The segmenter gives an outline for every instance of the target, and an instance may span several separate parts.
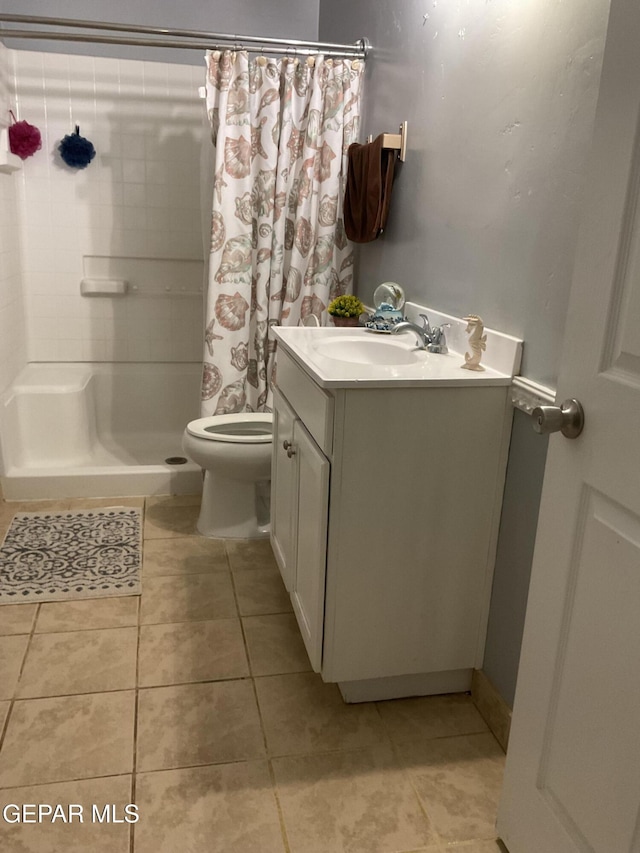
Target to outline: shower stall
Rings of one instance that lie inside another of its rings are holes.
[[[24,327],[26,355],[0,391],[0,465],[4,495],[9,500],[195,492],[201,488],[201,470],[183,458],[181,439],[186,423],[199,415],[204,337],[203,286],[211,243],[211,205],[210,134],[201,91],[204,79],[204,49],[237,46],[256,52],[364,56],[364,44],[337,45],[106,23],[0,14],[0,39],[36,39],[196,50],[203,58],[199,65],[0,48],[6,59],[0,66],[0,110],[40,126],[43,148],[1,180],[15,182]],[[87,169],[72,169],[59,158],[58,143],[76,124],[98,153]]]
[[[76,497],[196,493],[202,488],[200,468],[182,456],[181,439],[185,425],[197,408],[201,373],[199,364],[109,363],[42,363],[27,365],[4,396],[0,405],[0,424],[4,473],[3,486],[5,499],[17,500]]]

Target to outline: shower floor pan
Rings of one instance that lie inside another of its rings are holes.
[[[200,366],[191,364],[29,364],[4,396],[1,410],[0,431],[4,475],[2,481],[5,499],[18,500],[198,493],[202,486],[202,470],[194,463],[170,464],[167,459],[184,458],[181,443],[184,426],[197,415]]]

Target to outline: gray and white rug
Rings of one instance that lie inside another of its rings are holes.
[[[140,594],[140,573],[142,554],[141,509],[117,507],[88,511],[16,513],[0,549],[0,605],[45,601],[54,601]]]

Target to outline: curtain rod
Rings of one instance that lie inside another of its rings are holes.
[[[130,36],[112,36],[24,30],[0,29],[0,38],[27,38],[108,44],[128,44],[152,47],[164,47],[194,49],[207,49],[231,46],[253,52],[263,52],[279,54],[297,54],[307,55],[316,53],[353,58],[365,58],[369,48],[368,39],[361,39],[354,44],[344,44],[240,35],[191,30],[175,29],[61,18],[0,14],[0,22],[72,27],[162,36],[162,39],[141,39]],[[183,39],[202,39],[202,42],[190,42]]]

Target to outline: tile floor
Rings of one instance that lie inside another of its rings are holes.
[[[353,853],[499,853],[494,826],[504,755],[468,697],[460,695],[346,706],[337,690],[312,672],[268,542],[209,541],[195,535],[198,497],[188,497],[0,504],[0,537],[16,512],[41,506],[76,509],[117,504],[145,506],[145,529],[142,597],[0,606],[0,804],[83,804],[84,823],[9,824],[0,816],[0,849],[5,853]],[[114,804],[119,820],[127,803],[139,806],[138,824],[90,822],[91,805]]]

